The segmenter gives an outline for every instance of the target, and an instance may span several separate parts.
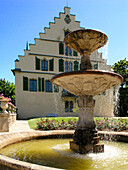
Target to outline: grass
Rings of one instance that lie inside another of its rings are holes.
[[[57,120],[56,119],[61,122],[62,122],[63,119],[65,122],[68,122],[68,120],[72,120],[72,122],[75,118],[76,119],[78,120],[78,117],[43,117],[44,120],[47,119],[47,118],[51,120],[53,119]],[[37,122],[39,122],[41,118],[33,118],[35,119],[30,119],[29,118],[28,123],[31,129],[36,129],[37,127]],[[103,117],[94,117],[94,121],[96,122],[96,120],[102,120],[105,118]],[[121,121],[120,120],[120,118],[115,117],[113,118],[109,118],[109,120],[115,119],[114,120],[116,119],[117,122]],[[128,120],[128,117],[124,117],[121,119]]]

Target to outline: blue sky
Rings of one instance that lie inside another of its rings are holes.
[[[14,83],[15,79],[10,69],[15,69],[14,60],[18,59],[18,55],[24,55],[24,50],[26,46],[26,42],[30,43],[34,43],[34,38],[39,38],[39,32],[44,32],[44,27],[48,27],[50,22],[54,22],[54,17],[58,17],[60,12],[64,12],[64,7],[68,4],[69,7],[71,7],[71,13],[76,15],[76,20],[81,22],[81,27],[93,29],[97,29],[107,34],[109,40],[108,45],[108,64],[112,65],[120,60],[126,58],[128,61],[128,50],[127,52],[128,46],[128,0],[0,0],[0,78],[4,79]]]

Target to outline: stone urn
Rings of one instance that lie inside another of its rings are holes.
[[[0,105],[2,109],[2,114],[7,114],[8,113],[6,109],[8,108],[8,102],[12,100],[11,99],[7,97],[4,97],[2,93],[0,96],[0,99],[1,105]]]
[[[8,101],[1,101],[2,114],[3,113],[9,113],[5,110],[8,108]]]

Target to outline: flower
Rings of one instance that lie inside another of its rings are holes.
[[[4,101],[11,101],[11,99],[7,97],[5,97],[4,98],[3,93],[0,94],[0,99],[2,99]]]

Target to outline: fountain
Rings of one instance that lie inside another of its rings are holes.
[[[58,74],[51,79],[52,83],[56,84],[61,86],[68,91],[78,96],[79,96],[78,104],[79,108],[79,120],[75,132],[66,130],[56,131],[34,131],[18,132],[14,133],[4,134],[0,136],[0,169],[54,169],[58,168],[71,169],[98,169],[111,168],[115,169],[120,168],[120,169],[124,168],[127,169],[127,145],[122,143],[112,143],[111,145],[105,144],[105,152],[104,150],[104,145],[99,143],[99,137],[95,125],[93,118],[94,109],[95,103],[92,97],[103,92],[107,89],[120,83],[124,80],[121,76],[115,73],[97,70],[92,70],[92,66],[91,64],[89,55],[95,50],[105,45],[108,39],[106,35],[102,32],[95,30],[85,29],[83,30],[78,30],[71,33],[66,36],[64,41],[68,47],[72,48],[78,52],[82,55],[81,60],[80,70]],[[108,138],[111,137],[111,139],[124,142],[128,142],[128,136],[126,133],[116,132],[116,134],[112,132],[98,132],[103,136]],[[73,141],[63,140],[58,138],[72,138],[73,135]],[[70,149],[68,149],[68,142],[70,143]],[[90,153],[83,155],[79,154]],[[95,153],[99,153],[100,154],[93,154]],[[98,152],[103,152],[105,153],[100,153]],[[12,158],[5,157],[7,156]],[[38,140],[31,140],[36,139]]]
[[[92,65],[90,61],[90,54],[94,51],[105,45],[107,43],[108,39],[106,35],[100,31],[89,29],[80,29],[82,30],[77,30],[68,34],[65,38],[64,41],[66,45],[66,46],[78,52],[82,55],[81,59],[80,70],[78,71],[73,71],[59,74],[54,76],[51,80],[51,82],[62,87],[71,93],[76,95],[79,96],[78,104],[79,108],[79,120],[73,137],[73,141],[70,141],[70,149],[76,152],[83,154],[92,152],[95,153],[104,152],[104,145],[99,142],[99,138],[94,121],[93,117],[95,102],[93,99],[93,96],[97,95],[103,92],[111,87],[121,83],[124,79],[119,75],[115,73],[111,72],[96,70],[92,70]]]

